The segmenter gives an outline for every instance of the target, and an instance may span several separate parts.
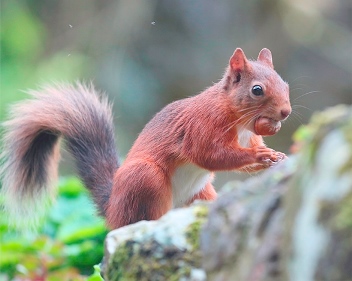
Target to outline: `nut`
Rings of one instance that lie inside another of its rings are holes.
[[[257,119],[254,124],[254,130],[257,135],[268,136],[276,134],[279,131],[281,127],[281,123],[280,121],[276,121],[270,118],[265,117],[261,117]]]

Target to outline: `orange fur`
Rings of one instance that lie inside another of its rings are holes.
[[[274,70],[270,50],[264,49],[260,52],[257,61],[249,61],[241,49],[236,49],[221,80],[198,95],[171,103],[163,109],[145,126],[129,152],[124,163],[119,168],[113,145],[112,125],[109,107],[104,100],[101,105],[93,90],[81,85],[46,89],[41,93],[35,94],[36,100],[15,107],[13,120],[7,123],[7,132],[5,138],[5,164],[2,173],[7,193],[24,195],[28,199],[33,199],[33,190],[45,190],[45,186],[50,182],[58,160],[54,156],[54,141],[41,157],[37,167],[51,166],[49,173],[26,173],[38,154],[30,153],[33,148],[39,148],[37,135],[49,139],[48,132],[57,137],[62,136],[66,139],[70,150],[76,160],[81,177],[91,192],[96,203],[110,228],[116,228],[142,220],[152,220],[157,219],[173,207],[179,207],[190,203],[197,199],[213,200],[217,197],[212,183],[212,172],[225,170],[256,171],[270,167],[284,158],[284,154],[265,147],[262,137],[254,133],[254,122],[262,116],[279,122],[287,118],[291,111],[288,86]],[[263,91],[264,95],[255,95],[251,89],[258,84]],[[19,138],[18,144],[14,146],[10,144],[10,138]],[[19,182],[10,183],[8,179],[20,178]],[[48,93],[52,95],[55,102],[51,102]],[[25,111],[28,119],[20,117]],[[12,172],[6,171],[12,167],[17,168]],[[101,127],[106,121],[107,130]],[[13,129],[13,125],[25,130]],[[54,106],[58,102],[64,105]],[[24,155],[31,155],[24,160]],[[37,182],[44,177],[43,182]]]

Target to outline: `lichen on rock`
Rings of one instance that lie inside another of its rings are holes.
[[[208,206],[208,203],[199,203],[188,208],[176,209],[171,211],[167,214],[157,221],[144,221],[112,231],[108,236],[106,240],[106,250],[105,261],[103,267],[103,273],[105,280],[115,281],[120,280],[156,280],[184,280],[201,281],[205,280],[205,273],[201,268],[201,253],[199,249],[199,232],[206,219]]]
[[[339,106],[314,115],[310,123],[302,129],[297,131],[296,136],[300,144],[301,149],[297,160],[299,164],[298,168],[290,183],[290,187],[285,197],[286,207],[286,220],[292,222],[285,225],[289,235],[285,236],[286,245],[284,259],[287,268],[285,278],[292,280],[349,280],[352,275],[351,261],[352,257],[352,201],[352,111],[351,107]]]

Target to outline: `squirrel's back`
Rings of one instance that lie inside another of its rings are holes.
[[[198,95],[175,101],[167,105],[160,111],[145,125],[128,154],[126,160],[147,157],[157,162],[169,165],[169,171],[173,161],[179,162],[188,157],[186,150],[193,145],[198,145],[200,141],[211,142],[213,136],[217,134],[220,129],[225,126],[232,114],[231,109],[228,105],[230,102],[224,93],[223,94],[217,85],[213,85]]]

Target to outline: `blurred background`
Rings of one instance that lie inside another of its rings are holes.
[[[274,149],[288,153],[292,142],[292,134],[302,124],[307,123],[312,113],[337,104],[352,104],[352,2],[348,0],[283,0],[279,1],[259,0],[224,0],[220,1],[202,0],[50,0],[0,0],[0,122],[4,120],[10,104],[25,98],[27,89],[38,89],[41,85],[53,82],[93,81],[97,89],[106,92],[114,106],[115,122],[119,152],[122,160],[144,125],[163,107],[172,101],[197,94],[220,79],[229,59],[236,47],[242,47],[248,58],[256,59],[260,50],[266,46],[272,51],[275,69],[291,86],[291,100],[294,112],[277,135],[266,139],[267,144]],[[2,211],[0,198],[0,280],[86,280],[93,281],[99,280],[99,267],[95,268],[94,276],[88,280],[84,277],[93,273],[93,265],[101,261],[103,253],[103,243],[107,230],[103,220],[96,217],[87,193],[76,178],[69,177],[73,172],[72,159],[63,151],[60,175],[66,175],[60,179],[57,203],[50,209],[37,234],[20,235],[10,228]],[[215,186],[220,187],[228,180],[246,178],[227,171],[217,176]]]
[[[352,104],[352,67],[351,0],[286,0],[276,1],[260,0],[222,1],[200,0],[187,1],[181,0],[118,0],[55,0],[51,1],[33,0],[1,0],[1,106],[0,119],[3,120],[9,105],[15,101],[26,97],[25,90],[29,88],[37,88],[46,83],[54,82],[93,81],[98,89],[107,93],[114,105],[117,140],[120,156],[124,157],[138,134],[151,117],[164,106],[172,101],[196,94],[220,78],[236,46],[243,48],[248,58],[255,59],[262,48],[267,47],[272,51],[275,68],[291,88],[291,100],[294,112],[277,135],[266,139],[268,146],[287,153],[292,142],[291,136],[300,125],[306,123],[313,112],[341,103]],[[215,184],[219,186],[233,177],[233,173],[220,173]],[[71,161],[65,154],[61,174],[72,172]]]

